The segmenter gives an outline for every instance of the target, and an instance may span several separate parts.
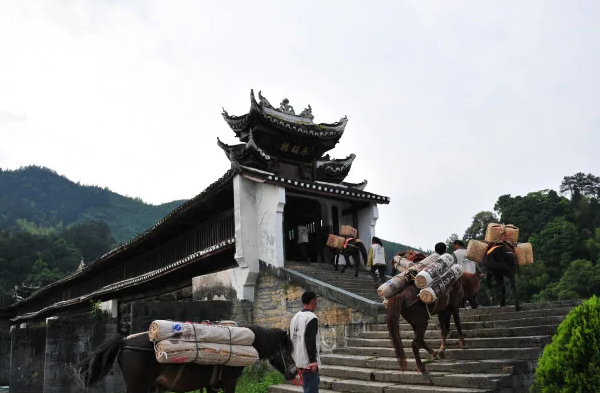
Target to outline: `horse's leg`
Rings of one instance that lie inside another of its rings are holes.
[[[346,256],[342,251],[338,251],[336,263],[337,266],[340,256],[342,256],[343,255],[345,259],[345,263],[343,266],[341,270],[341,274],[342,272],[343,274],[348,267],[349,261],[346,257]]]
[[[455,304],[452,308],[451,312],[454,319],[455,325],[458,333],[459,341],[459,347],[462,349],[468,348],[465,342],[462,330],[462,327],[460,319],[460,311],[458,305],[459,304]],[[448,319],[448,325],[450,321],[450,320],[449,316]]]
[[[504,283],[503,275],[499,273],[496,273],[495,278],[497,283],[500,287],[501,295],[500,307],[505,307],[506,305],[506,289]]]
[[[510,277],[510,281],[513,292],[515,299],[515,310],[517,311],[521,311],[524,309],[520,306],[519,301],[519,299],[517,289],[516,278],[514,272]]]
[[[425,315],[419,311],[416,315],[415,322],[411,323],[413,327],[414,334],[414,338],[412,342],[412,348],[415,359],[415,361],[418,371],[423,374],[426,374],[427,372],[422,362],[420,355],[420,349],[421,345],[429,351],[431,350],[431,348],[427,349],[427,346],[424,341],[424,337],[427,326],[427,315]],[[433,351],[429,352],[432,353]]]
[[[445,359],[445,353],[447,336],[450,330],[450,316],[449,311],[445,310],[437,314],[440,327],[441,335],[441,344],[437,356],[442,359]]]
[[[355,264],[355,277],[358,277],[359,270],[361,263],[360,257],[360,253],[358,249],[355,249],[353,255],[352,259],[353,257]]]
[[[237,381],[237,378],[229,377],[231,378],[225,378],[222,382],[223,393],[235,393]]]

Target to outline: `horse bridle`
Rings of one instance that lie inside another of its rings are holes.
[[[283,352],[284,352],[282,346],[282,345],[279,346],[279,350],[278,352],[280,356],[286,372],[291,370],[295,365],[296,364],[287,365],[285,359]],[[267,359],[269,360],[269,361],[274,359],[277,357],[277,353]]]

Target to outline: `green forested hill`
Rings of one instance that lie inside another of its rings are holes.
[[[49,169],[33,166],[11,171],[0,169],[0,229],[7,230],[25,229],[31,233],[46,233],[55,229],[64,228],[72,224],[90,221],[101,221],[107,224],[116,242],[121,243],[129,240],[150,227],[184,201],[176,201],[156,206],[147,204],[140,200],[122,196],[107,189],[94,186],[86,186],[73,182]]]

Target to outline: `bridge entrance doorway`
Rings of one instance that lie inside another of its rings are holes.
[[[284,253],[286,261],[317,262],[322,260],[322,249],[324,245],[322,231],[321,205],[317,200],[287,195],[284,211],[283,225],[284,231]]]

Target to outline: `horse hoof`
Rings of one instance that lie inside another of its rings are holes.
[[[424,369],[419,371],[421,375],[427,375],[430,373],[426,370]]]
[[[521,306],[516,306],[515,309],[517,312],[522,311],[523,311],[523,307]]]

